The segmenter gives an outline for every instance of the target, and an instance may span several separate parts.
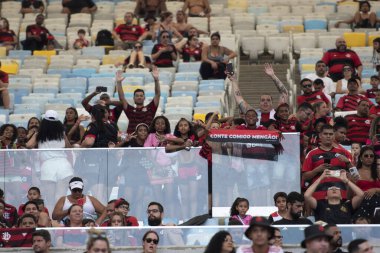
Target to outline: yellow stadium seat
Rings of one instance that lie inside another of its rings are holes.
[[[200,120],[204,122],[205,122],[205,118],[206,114],[199,113],[195,113],[193,116],[193,119],[196,120]]]
[[[247,10],[248,8],[248,1],[246,0],[228,0],[228,8],[231,9],[238,9]]]
[[[112,64],[115,65],[117,63],[124,63],[125,57],[126,56],[118,55],[105,55],[104,57],[103,55],[102,64],[104,65],[108,64]]]
[[[294,33],[303,33],[304,31],[304,26],[302,25],[284,25],[282,28],[285,33],[290,31]]]
[[[0,57],[8,56],[7,55],[7,48],[5,47],[0,47]]]
[[[55,50],[35,50],[33,53],[34,56],[43,56],[47,57],[47,63],[50,64],[50,57],[57,54]]]
[[[371,46],[372,48],[373,44],[373,40],[377,38],[380,38],[380,34],[375,34],[373,35],[369,35],[368,38],[368,46]]]
[[[123,88],[122,86],[124,93],[132,93],[137,89],[142,89],[142,87],[141,86],[133,85],[123,85]]]
[[[19,65],[15,62],[16,63],[6,64],[5,64],[1,66],[0,70],[5,72],[9,74],[17,74],[19,69]]]
[[[302,64],[301,67],[302,71],[315,71],[315,65],[313,64]]]
[[[351,33],[344,33],[344,39],[346,40],[347,46],[348,47],[365,47],[366,45],[366,33],[362,33],[356,32],[358,33],[353,32]]]

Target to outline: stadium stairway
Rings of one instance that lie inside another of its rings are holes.
[[[264,61],[260,61],[260,64],[253,64],[249,65],[248,58],[247,56],[241,56],[240,63],[239,80],[239,84],[241,92],[243,96],[248,103],[256,108],[259,108],[259,103],[260,95],[265,93],[272,95],[273,99],[273,105],[277,106],[279,94],[273,82],[264,72]],[[290,64],[274,64],[273,67],[277,76],[285,85],[289,90],[289,86],[286,81],[286,74]],[[235,115],[238,115],[238,111],[235,109]],[[267,60],[270,62],[270,59]]]

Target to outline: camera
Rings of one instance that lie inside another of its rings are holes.
[[[107,87],[99,86],[97,87],[96,88],[96,92],[107,92]]]

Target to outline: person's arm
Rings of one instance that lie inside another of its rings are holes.
[[[118,33],[119,32],[119,28],[118,30],[119,27],[117,27],[112,31],[112,35],[117,41],[121,41],[121,39]]]
[[[289,104],[289,93],[285,86],[282,82],[275,74],[275,72],[271,64],[265,63],[264,68],[265,74],[271,78],[280,94],[279,100],[279,104],[285,103]]]
[[[361,65],[357,67],[357,72],[359,77],[361,78],[362,76],[363,66]]]
[[[61,220],[68,215],[68,210],[63,210],[64,202],[66,197],[64,196],[59,199],[54,208],[52,214],[52,219],[55,220]]]
[[[213,118],[218,115],[219,115],[219,112],[214,112],[207,122],[205,128],[207,130],[209,130],[211,127],[212,121],[213,123]]]
[[[80,125],[81,122],[89,119],[88,118],[88,117],[84,115],[80,115],[77,120],[73,127],[70,130],[67,135],[67,137],[70,141],[72,138],[72,136],[77,130],[79,127],[80,135],[80,140],[81,140],[84,134],[84,127]]]
[[[310,171],[306,171],[302,173],[302,178],[305,182],[306,181],[313,179],[316,176],[321,173],[325,170],[330,168],[330,165],[324,163],[315,168]]]
[[[170,51],[171,49],[171,57],[173,61],[176,61],[177,59],[177,53],[176,49],[174,45],[172,45]]]
[[[342,90],[342,80],[338,80],[337,84],[336,85],[336,93],[338,94],[342,94],[343,93]]]
[[[337,28],[339,28],[339,25],[342,23],[348,24],[350,25],[354,23],[355,21],[355,17],[354,17],[350,19],[349,19],[336,22],[334,26]],[[355,16],[359,13],[357,12],[356,14],[355,12]],[[360,13],[359,14],[360,16]]]
[[[64,134],[65,148],[72,148],[72,146],[69,140],[66,135],[67,134]]]
[[[89,196],[90,199],[95,209],[95,211],[98,215],[99,216],[103,214],[106,209],[106,208],[99,200],[92,196]]]
[[[124,110],[126,110],[128,106],[128,103],[126,99],[125,98],[124,92],[122,86],[122,81],[126,78],[122,76],[122,71],[118,71],[117,70],[115,80],[116,78],[116,83],[119,99],[121,102]]]
[[[97,6],[95,3],[93,6],[89,8],[90,12],[93,13],[97,11]]]
[[[155,88],[154,86],[155,94],[155,95],[153,99],[155,106],[158,107],[159,105],[161,93],[160,89],[159,76],[159,72],[157,67],[155,66],[153,66],[152,71],[152,76],[154,80]]]
[[[354,210],[358,208],[360,205],[365,195],[364,194],[364,193],[357,185],[350,181],[347,177],[346,171],[341,169],[340,178],[347,186],[353,193],[354,195],[351,201],[352,206]]]
[[[167,12],[166,0],[159,0],[159,5],[160,13],[165,12]]]
[[[99,92],[97,92],[96,90],[90,94],[83,99],[81,103],[83,107],[84,107],[86,111],[90,112],[91,108],[91,105],[90,107],[89,103],[93,97],[94,97],[99,94],[101,93]]]
[[[230,60],[236,57],[237,56],[236,52],[233,51],[225,47],[224,48],[224,52],[227,56],[227,59],[225,61],[226,65],[229,61]]]
[[[328,172],[328,170],[324,170],[321,176],[308,188],[304,194],[305,201],[312,209],[316,209],[317,205],[317,201],[313,196],[313,194],[316,190],[321,181],[325,178]]]
[[[236,74],[235,74],[231,76],[228,76],[231,82],[234,96],[236,102],[239,107],[240,111],[244,113],[251,107],[244,99],[242,95],[236,78]]]
[[[186,12],[189,7],[189,0],[185,0],[185,1],[183,5],[182,10],[185,14]]]
[[[51,222],[50,218],[48,214],[44,212],[40,212],[39,215],[38,222],[38,226],[47,227],[51,227]]]
[[[203,0],[205,7],[204,12],[207,16],[208,15],[211,13],[211,8],[208,0]]]
[[[151,57],[153,61],[156,61],[162,53],[167,51],[165,47],[158,49],[157,50],[156,44],[152,50],[152,52]]]
[[[34,132],[32,136],[30,138],[26,144],[26,148],[31,149],[36,148],[37,146],[37,138],[38,132]]]
[[[93,146],[95,142],[95,138],[91,136],[86,136],[84,140],[83,140],[81,144],[81,148],[89,148]]]

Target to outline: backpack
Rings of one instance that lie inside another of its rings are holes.
[[[105,29],[98,31],[95,43],[96,46],[114,46],[114,41],[112,37],[112,33],[109,31]]]

